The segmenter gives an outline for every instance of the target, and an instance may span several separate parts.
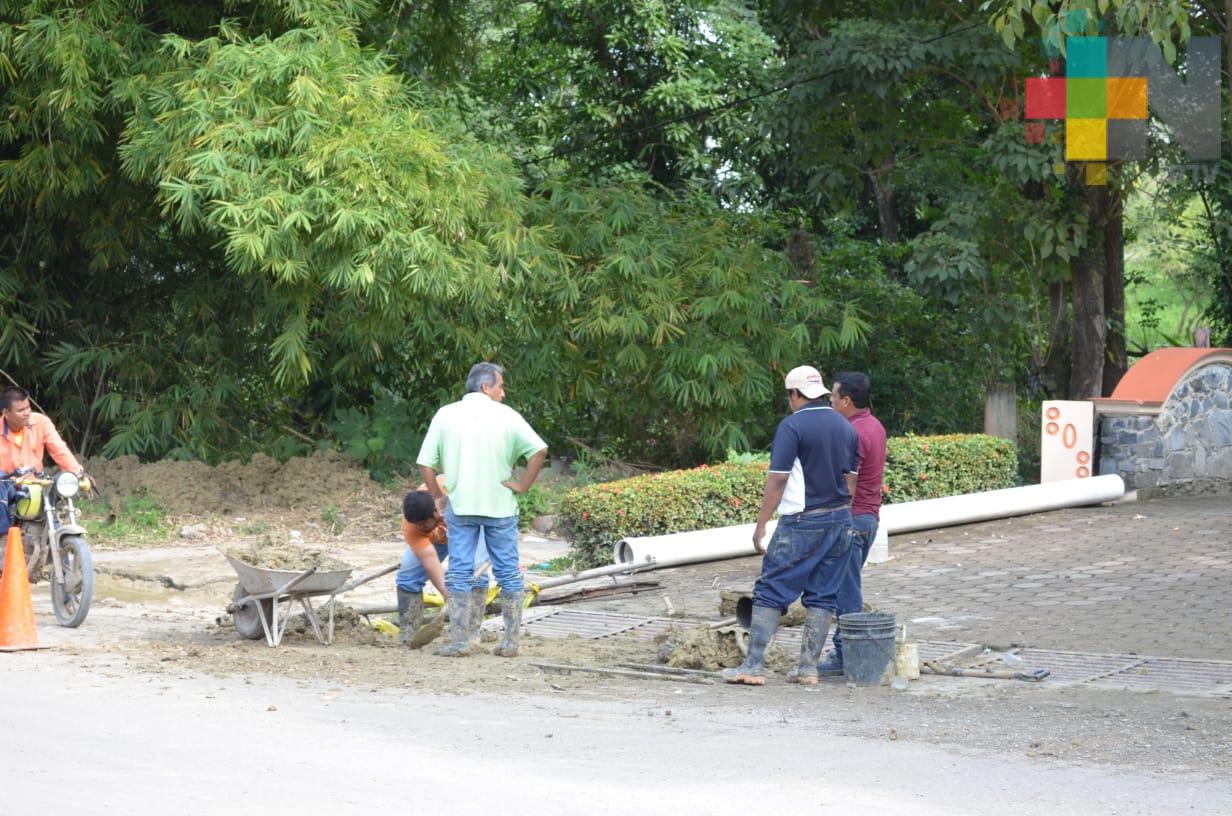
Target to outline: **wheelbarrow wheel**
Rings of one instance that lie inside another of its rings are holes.
[[[265,614],[267,620],[272,619],[272,600],[267,599],[260,601],[248,600],[241,603],[241,599],[246,598],[249,594],[242,584],[237,584],[233,594],[232,607],[233,621],[238,634],[245,639],[259,640],[264,638],[265,634],[261,620],[261,611]],[[257,603],[262,604],[259,612]]]

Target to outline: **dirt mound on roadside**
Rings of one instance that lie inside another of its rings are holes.
[[[339,603],[335,607],[334,628],[334,642],[344,644],[370,646],[381,648],[393,648],[401,646],[395,635],[387,634],[379,631],[372,626],[350,606]],[[285,636],[288,642],[304,641],[316,642],[316,637],[310,622],[305,614],[299,613],[288,620]],[[324,632],[328,625],[328,613],[323,604],[317,606],[318,621]]]
[[[670,667],[714,671],[739,665],[744,658],[738,647],[734,631],[721,632],[703,626],[687,629],[675,629],[669,634],[660,651],[660,662]]]
[[[232,461],[213,466],[197,461],[161,461],[143,464],[131,455],[110,460],[99,458],[88,460],[87,471],[97,479],[104,496],[114,507],[127,496],[151,496],[171,514],[239,514],[271,509],[295,509],[331,505],[345,507],[347,502],[367,492],[382,490],[353,459],[339,452],[321,451],[307,457],[295,457],[283,463],[263,454],[255,454],[249,463]]]
[[[701,626],[687,629],[673,629],[666,637],[659,649],[659,662],[671,667],[712,671],[739,666],[745,658],[739,647],[735,629],[715,630]],[[766,652],[765,664],[767,668],[783,674],[796,664],[785,650],[773,642]]]

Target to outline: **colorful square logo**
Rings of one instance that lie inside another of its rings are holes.
[[[1192,37],[1185,43],[1186,55],[1183,72],[1164,57],[1160,44],[1146,37],[1085,36],[1084,32],[1100,31],[1100,24],[1086,12],[1072,11],[1062,15],[1061,30],[1044,36],[1045,53],[1058,57],[1065,48],[1065,76],[1032,77],[1025,80],[1025,141],[1036,144],[1046,141],[1043,120],[1060,120],[1064,122],[1066,160],[1098,163],[1146,158],[1148,111],[1169,129],[1166,138],[1192,160],[1217,162],[1222,155],[1221,66],[1223,43],[1219,37]],[[1087,167],[1086,177],[1091,184],[1106,183],[1107,166]],[[1060,62],[1054,62],[1053,71],[1059,70]]]

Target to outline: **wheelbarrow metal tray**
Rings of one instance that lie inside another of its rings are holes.
[[[269,595],[278,591],[305,570],[266,569],[253,566],[230,555],[225,555],[228,561],[236,573],[245,590],[252,596]],[[334,571],[316,572],[299,581],[288,594],[295,595],[317,595],[333,593],[344,585],[352,573],[352,569]]]
[[[272,647],[279,645],[285,632],[292,608],[299,603],[318,641],[327,645],[333,641],[336,592],[345,587],[352,570],[348,569],[326,572],[315,572],[314,566],[303,570],[284,570],[259,568],[224,553],[239,579],[241,589],[236,594],[247,593],[247,598],[236,598],[229,610],[236,614],[237,628],[241,611],[248,608],[259,623],[267,644]],[[325,605],[329,611],[327,628],[323,630],[310,598],[325,595],[330,596]]]

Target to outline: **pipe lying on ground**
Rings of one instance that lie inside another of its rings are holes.
[[[752,536],[755,525],[749,524],[654,536],[628,537],[617,542],[613,549],[613,557],[616,564],[628,563],[652,559],[657,567],[666,567],[753,555],[757,554],[752,543]],[[765,542],[769,542],[777,523],[771,521],[767,526]]]
[[[934,499],[883,505],[880,512],[881,523],[870,559],[874,563],[887,558],[886,535],[957,525],[1065,508],[1096,504],[1121,498],[1125,490],[1123,480],[1117,474],[1056,482]],[[612,549],[616,564],[638,560],[653,559],[657,568],[753,555],[752,536],[755,524],[742,525],[656,536],[630,537],[618,541]],[[767,527],[765,542],[769,542],[776,525],[772,521]]]
[[[1121,498],[1126,490],[1121,476],[1113,474],[1088,478],[1069,480],[883,506],[881,510],[881,525],[891,534],[977,522],[1058,509],[1096,504]]]

